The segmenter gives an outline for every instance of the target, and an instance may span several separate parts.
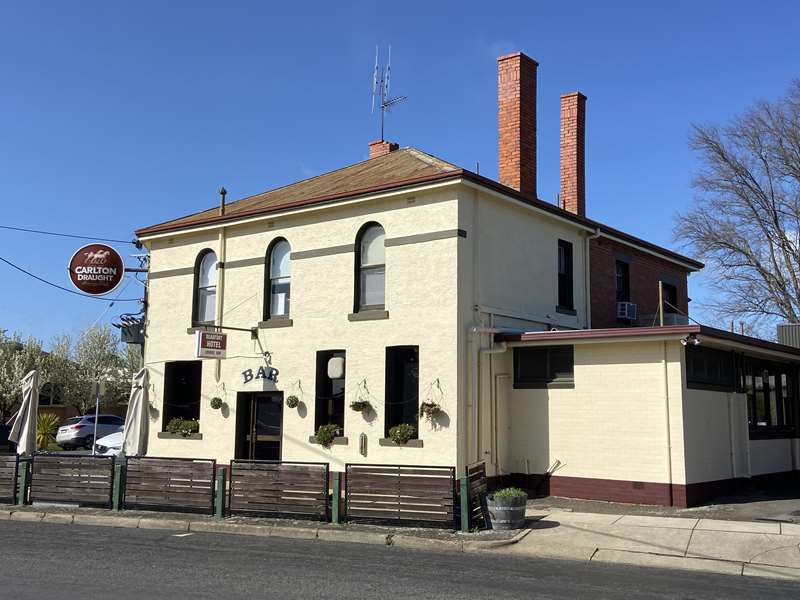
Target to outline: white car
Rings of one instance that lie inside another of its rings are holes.
[[[97,455],[113,456],[117,456],[121,451],[124,438],[124,431],[118,431],[116,432],[101,438],[95,443],[95,451]]]

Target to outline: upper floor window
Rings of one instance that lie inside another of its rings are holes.
[[[272,243],[267,253],[266,268],[265,313],[264,320],[289,315],[290,301],[291,263],[290,257],[291,247],[285,239],[278,239]]]
[[[675,285],[662,282],[662,298],[664,305],[664,313],[674,313],[678,312],[678,297],[677,288]]]
[[[385,236],[384,229],[376,223],[372,223],[363,227],[358,236],[356,246],[356,275],[355,312],[367,309],[383,309],[385,302],[385,259],[384,244]]]
[[[573,247],[572,243],[562,240],[558,240],[558,308],[570,310],[574,310],[573,285]]]
[[[621,260],[616,260],[615,268],[616,274],[616,302],[630,302],[630,268],[628,262]]]
[[[195,277],[193,311],[193,324],[206,324],[215,322],[217,273],[217,256],[212,250],[205,250],[198,255],[195,270]]]

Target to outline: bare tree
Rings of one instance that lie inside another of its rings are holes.
[[[746,318],[759,322],[780,320],[795,323],[800,322],[800,81],[794,81],[786,96],[774,102],[759,102],[724,128],[711,125],[695,127],[690,146],[700,154],[703,165],[693,184],[699,193],[694,206],[687,212],[678,216],[673,235],[709,266],[715,279],[717,293],[714,309],[720,316]]]

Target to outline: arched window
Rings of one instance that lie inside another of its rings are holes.
[[[213,324],[215,320],[216,304],[217,262],[216,254],[211,250],[206,249],[198,255],[195,267],[194,297],[193,308],[193,324]]]
[[[378,223],[371,223],[364,226],[358,234],[356,246],[356,278],[355,311],[375,309],[383,310],[385,302],[385,287],[384,230]]]
[[[266,256],[265,293],[264,320],[279,317],[285,317],[289,315],[290,303],[291,264],[290,256],[291,248],[286,239],[277,239],[271,243]]]

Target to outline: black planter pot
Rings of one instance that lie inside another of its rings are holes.
[[[499,530],[504,530],[519,529],[524,527],[527,498],[527,494],[520,496],[495,498],[492,494],[488,494],[486,500],[492,529]]]

